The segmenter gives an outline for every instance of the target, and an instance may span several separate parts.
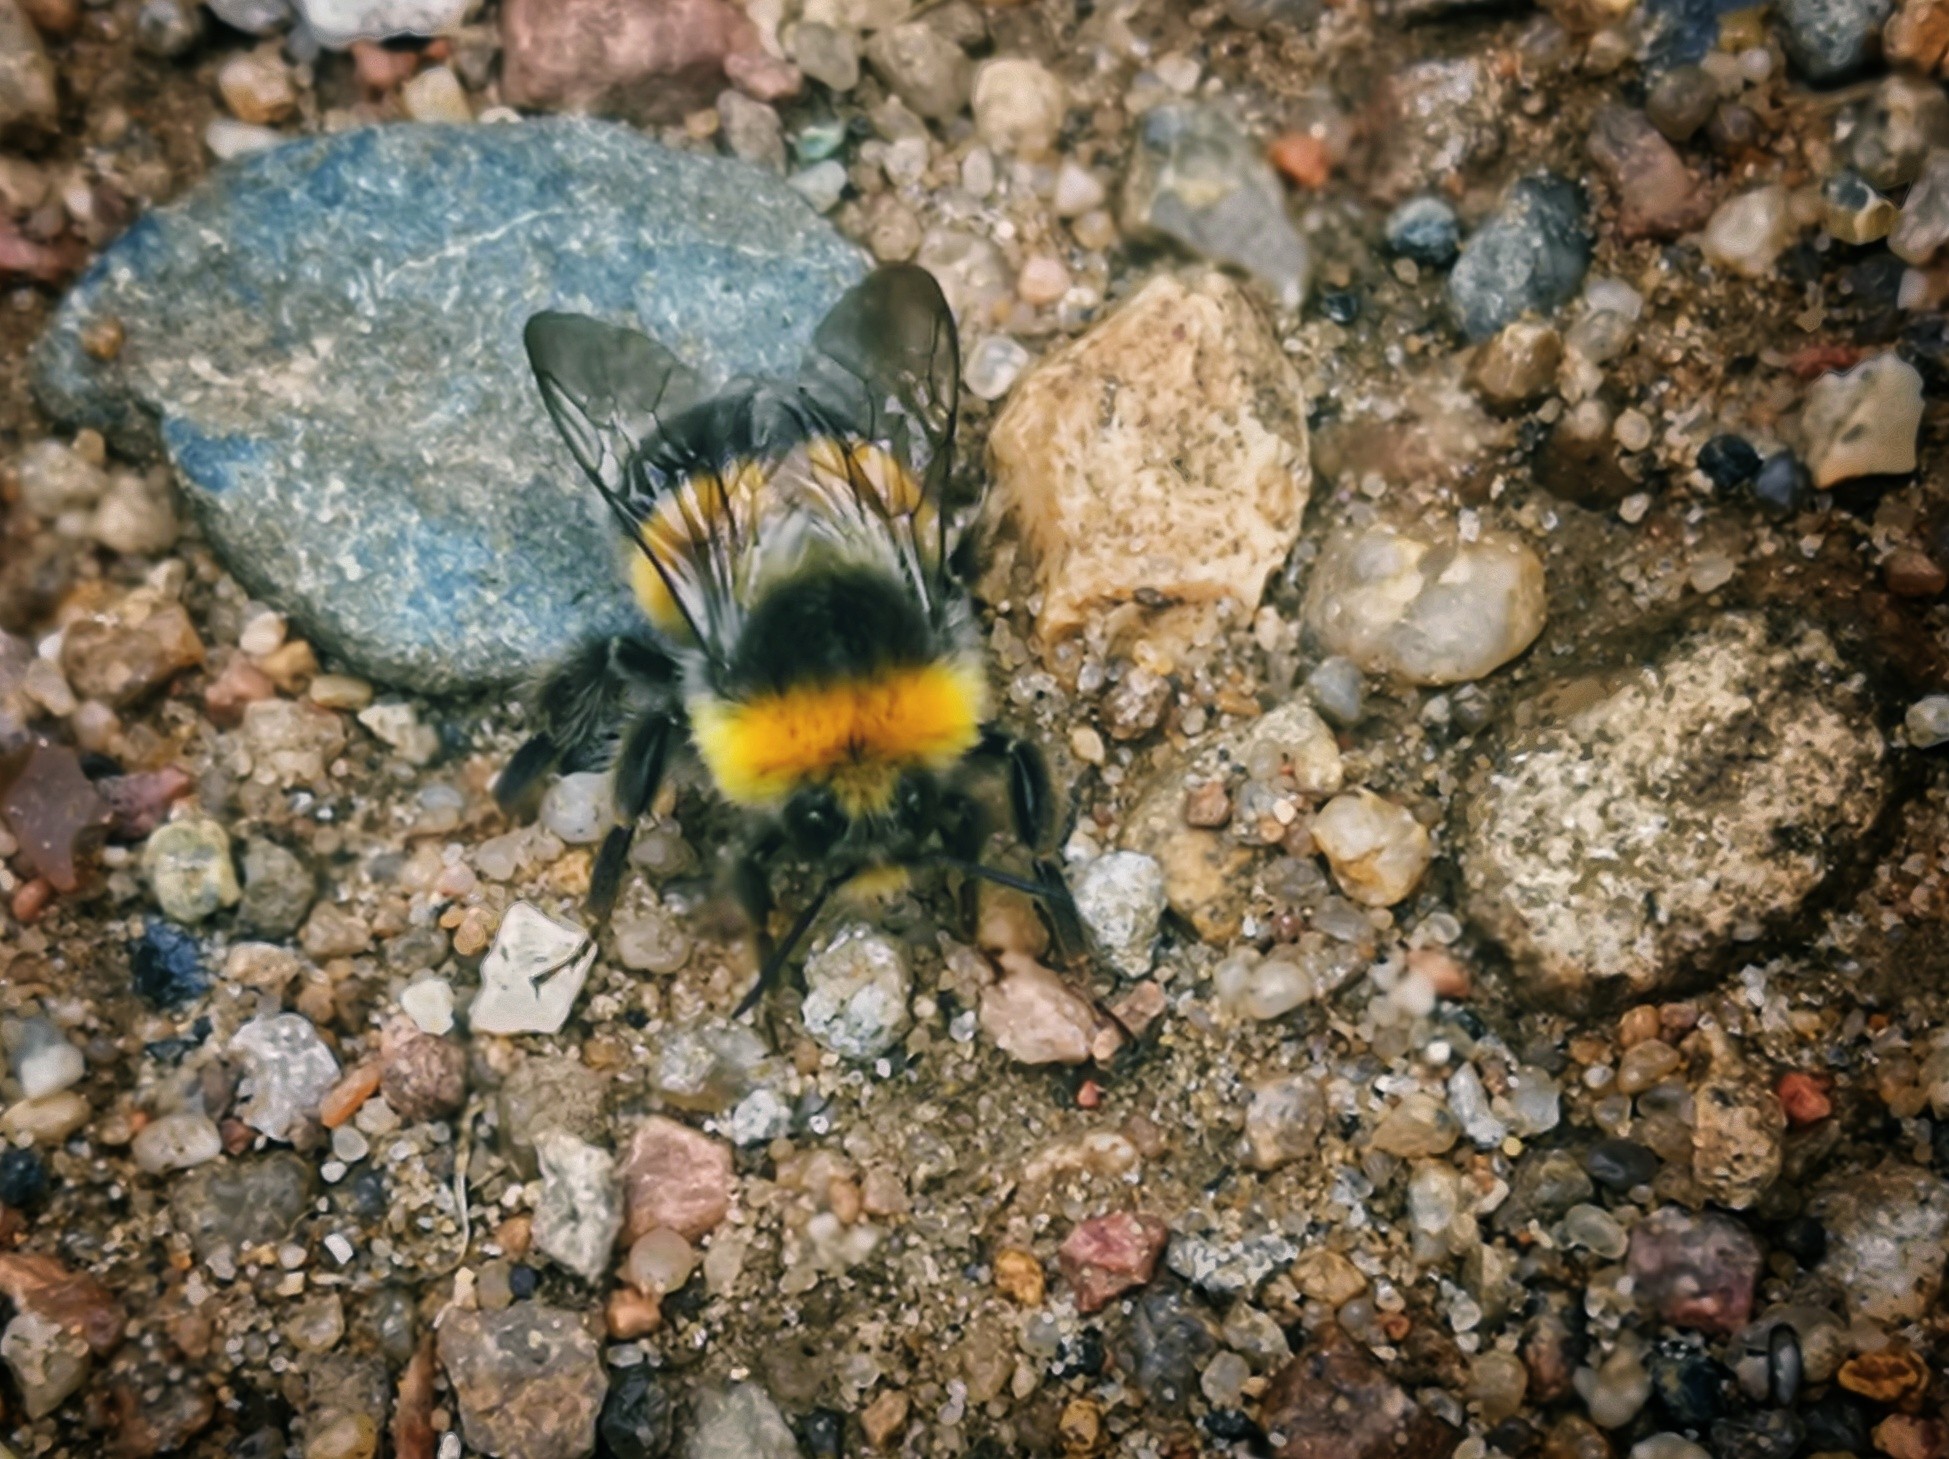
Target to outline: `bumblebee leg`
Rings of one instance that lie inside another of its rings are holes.
[[[544,675],[531,698],[530,716],[537,733],[515,754],[494,787],[495,798],[508,813],[526,812],[542,777],[551,769],[580,770],[606,764],[617,724],[627,716],[632,702],[668,700],[678,677],[675,663],[655,645],[622,636],[589,640]]]
[[[775,906],[766,864],[769,848],[757,844],[745,848],[731,865],[727,879],[729,894],[751,924],[758,963],[762,970],[770,964],[774,952],[768,923]]]
[[[966,863],[977,863],[988,832],[987,818],[978,802],[972,797],[958,791],[949,791],[942,797],[938,822],[941,845],[948,855]],[[979,887],[977,877],[963,874],[957,897],[957,911],[961,935],[971,942],[976,935],[979,922]]]
[[[1073,965],[1087,958],[1089,945],[1088,935],[1082,924],[1060,863],[1053,857],[1039,856],[1034,859],[1035,880],[1047,889],[1037,900],[1060,961]]]
[[[588,909],[597,920],[606,920],[614,906],[636,824],[651,803],[662,780],[676,733],[676,723],[668,714],[656,709],[640,717],[629,730],[617,760],[614,793],[619,823],[606,834],[596,859],[587,900]]]
[[[1047,764],[1039,749],[1033,742],[991,725],[986,728],[974,754],[1003,761],[1007,769],[1011,809],[1017,838],[1032,852],[1040,852],[1050,834],[1053,815],[1053,801]]]

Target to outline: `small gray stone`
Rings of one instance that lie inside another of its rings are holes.
[[[1325,659],[1307,676],[1306,685],[1313,702],[1323,717],[1340,728],[1351,728],[1358,724],[1364,712],[1364,680],[1358,665],[1348,658],[1336,655]]]
[[[1879,54],[1882,28],[1894,9],[1895,0],[1779,0],[1773,11],[1781,42],[1794,66],[1810,80],[1823,84],[1841,81],[1858,72]]]
[[[86,1075],[86,1062],[82,1052],[47,1017],[35,1016],[7,1028],[7,1060],[25,1098],[32,1101],[69,1089]]]
[[[1259,149],[1231,115],[1214,105],[1170,102],[1143,116],[1124,185],[1121,208],[1125,227],[1133,237],[1166,239],[1201,257],[1241,269],[1266,283],[1284,307],[1297,308],[1306,295],[1312,265],[1310,251],[1286,213],[1283,189]]]
[[[1393,210],[1385,223],[1385,235],[1388,247],[1398,254],[1430,267],[1445,267],[1454,261],[1459,250],[1459,223],[1453,208],[1440,199],[1426,196],[1408,199]]]
[[[792,1106],[770,1088],[759,1088],[744,1097],[732,1111],[724,1131],[733,1143],[742,1147],[765,1143],[788,1135],[793,1127],[794,1113]]]
[[[1940,84],[1931,79],[1899,73],[1882,79],[1871,96],[1844,113],[1837,134],[1843,159],[1876,188],[1896,190],[1916,180],[1932,150],[1949,146],[1949,100]]]
[[[1318,1080],[1303,1073],[1263,1081],[1252,1086],[1244,1123],[1243,1151],[1247,1162],[1254,1170],[1271,1171],[1316,1153],[1319,1139],[1324,1130],[1327,1111],[1325,1099]]]
[[[288,25],[293,18],[290,0],[204,0],[209,10],[227,25],[251,35],[268,35]]]
[[[908,1002],[912,979],[900,947],[871,928],[858,926],[845,929],[805,961],[804,976],[807,990],[801,1013],[808,1033],[823,1046],[849,1059],[874,1059],[895,1045],[910,1025]]]
[[[859,43],[856,34],[848,29],[807,20],[790,31],[788,43],[790,55],[806,76],[838,92],[849,92],[858,84],[860,73]]]
[[[900,100],[922,117],[941,122],[952,120],[968,105],[972,86],[972,64],[960,47],[927,24],[917,21],[901,23],[872,36],[865,45],[865,57],[872,69]]]
[[[437,35],[457,27],[474,7],[474,0],[295,0],[298,8],[312,34],[326,47],[342,51],[358,40],[382,41],[396,37]]]
[[[772,1398],[756,1383],[744,1382],[721,1389],[706,1388],[697,1393],[693,1401],[691,1428],[683,1446],[683,1459],[800,1459],[799,1445]]]
[[[316,896],[316,879],[302,859],[274,842],[257,838],[246,843],[243,855],[244,885],[238,911],[238,922],[244,929],[272,938],[282,939],[292,937],[303,924]]]
[[[30,1309],[18,1312],[0,1333],[0,1357],[13,1377],[27,1418],[35,1421],[47,1417],[83,1385],[90,1372],[90,1349],[80,1334],[61,1323]]]
[[[163,913],[175,922],[190,926],[239,901],[241,894],[231,860],[230,840],[222,825],[206,817],[173,821],[152,833],[144,847],[142,865]]]
[[[288,1140],[299,1124],[315,1115],[324,1098],[338,1081],[340,1066],[309,1018],[295,1013],[255,1017],[232,1037],[228,1052],[244,1064],[244,1087],[248,1097],[239,1114],[246,1123],[275,1140]]]
[[[457,1397],[463,1437],[476,1449],[505,1459],[584,1459],[595,1450],[596,1425],[608,1384],[597,1343],[576,1313],[526,1301],[498,1312],[449,1310],[439,1328],[438,1356]]]
[[[1939,149],[1929,155],[1908,195],[1888,238],[1890,250],[1910,264],[1920,267],[1930,263],[1949,240],[1949,149]]]
[[[293,1152],[282,1151],[245,1161],[206,1164],[177,1179],[170,1188],[170,1213],[177,1230],[187,1234],[198,1257],[206,1260],[223,1248],[234,1254],[287,1237],[310,1203],[314,1176],[310,1163]]]
[[[1480,342],[1531,310],[1545,317],[1577,294],[1591,258],[1592,240],[1585,223],[1585,200],[1578,185],[1547,173],[1519,180],[1497,212],[1465,244],[1449,280],[1450,303],[1458,326],[1471,341]]]
[[[167,59],[183,55],[200,40],[204,31],[203,8],[193,0],[145,0],[135,18],[135,40],[138,48],[146,53]]]
[[[1167,899],[1162,868],[1154,857],[1138,852],[1111,852],[1089,863],[1071,880],[1076,912],[1098,946],[1120,973],[1132,979],[1144,977],[1153,965],[1154,947]]]
[[[535,1141],[544,1186],[535,1212],[533,1234],[536,1248],[592,1284],[599,1283],[606,1271],[623,1215],[613,1156],[560,1130],[545,1130]]]
[[[781,120],[773,107],[733,89],[721,93],[716,102],[722,136],[733,156],[781,175],[786,169],[786,151]]]
[[[616,530],[549,423],[521,346],[525,319],[546,307],[574,309],[645,328],[713,381],[739,370],[789,372],[820,316],[862,270],[861,259],[782,182],[734,162],[671,152],[618,125],[558,117],[511,126],[386,125],[298,141],[217,171],[182,199],[143,215],[72,292],[33,355],[34,386],[53,417],[102,429],[126,453],[167,452],[209,539],[251,591],[288,614],[299,631],[365,676],[436,692],[526,679],[584,636],[638,620],[623,585]],[[114,360],[95,360],[81,345],[93,326],[113,316],[128,340]]]

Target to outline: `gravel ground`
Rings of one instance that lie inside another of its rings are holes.
[[[852,1454],[1721,1459],[1949,1455],[1949,598],[1949,109],[1943,0],[1543,0],[1231,0],[1218,4],[837,0],[246,0],[0,0],[0,1458],[82,1453],[650,1459]],[[1063,808],[1061,851],[1092,946],[1066,958],[1021,894],[984,886],[972,942],[938,878],[819,921],[794,985],[734,1021],[755,961],[713,878],[735,823],[696,773],[677,776],[640,827],[615,917],[592,932],[581,902],[609,815],[602,771],[553,782],[534,821],[504,819],[488,790],[524,732],[519,680],[615,604],[579,581],[582,497],[521,372],[517,321],[563,300],[653,324],[719,373],[786,358],[862,261],[930,267],[957,312],[965,364],[958,492],[1001,718],[1046,749]],[[506,603],[507,668],[483,672]]]

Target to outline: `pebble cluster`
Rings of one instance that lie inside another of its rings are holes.
[[[1236,1],[1156,7],[1029,0],[0,0],[0,514],[0,1459],[92,1451],[368,1459],[775,1459],[861,1453],[1335,1459],[1949,1459],[1949,412],[1949,3],[1939,0]],[[588,569],[597,530],[521,373],[519,320],[552,303],[630,312],[701,366],[779,368],[865,260],[916,260],[942,281],[963,338],[963,477],[983,489],[977,588],[1002,718],[1048,750],[1066,816],[1060,850],[1090,947],[1069,949],[1019,891],[984,884],[969,927],[936,880],[818,921],[792,986],[736,1021],[754,954],[709,891],[726,815],[681,777],[652,806],[607,926],[580,911],[611,797],[601,769],[551,782],[532,821],[504,818],[488,791],[523,728],[504,686],[612,611]]]

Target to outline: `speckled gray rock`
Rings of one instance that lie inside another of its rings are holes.
[[[169,1193],[170,1214],[175,1228],[188,1236],[199,1259],[207,1260],[220,1249],[234,1253],[285,1238],[305,1210],[312,1196],[314,1177],[311,1163],[293,1152],[283,1151],[244,1161],[205,1164],[172,1181]]]
[[[1164,873],[1156,858],[1140,852],[1125,851],[1109,853],[1089,863],[1072,879],[1076,912],[1102,951],[1119,972],[1130,978],[1141,978],[1149,972],[1161,919],[1167,904]]]
[[[1850,1315],[1886,1325],[1920,1320],[1939,1294],[1949,1253],[1949,1183],[1921,1168],[1893,1161],[1873,1171],[1834,1178],[1815,1193],[1808,1210],[1825,1225],[1830,1242],[1820,1268],[1846,1292]]]
[[[1257,147],[1226,111],[1210,105],[1171,102],[1149,111],[1140,124],[1139,145],[1133,149],[1122,200],[1124,227],[1135,236],[1167,239],[1199,256],[1242,269],[1264,282],[1287,308],[1297,307],[1305,296],[1311,271],[1310,251],[1286,214],[1283,190]]]
[[[808,1033],[823,1046],[849,1059],[873,1059],[888,1051],[911,1026],[908,1004],[912,978],[899,945],[868,926],[847,927],[805,961],[804,974],[806,993],[801,1012]]]
[[[1825,632],[1735,612],[1675,642],[1655,663],[1567,681],[1548,688],[1515,717],[1519,724],[1467,811],[1458,854],[1473,918],[1502,941],[1535,991],[1574,998],[1602,990],[1641,995],[1710,969],[1731,946],[1790,919],[1877,819],[1891,790],[1881,737],[1860,687]]]
[[[583,1459],[595,1449],[596,1423],[608,1385],[597,1344],[577,1313],[533,1303],[522,1303],[500,1312],[448,1311],[439,1329],[438,1354],[458,1400],[463,1436],[471,1447],[500,1459]]]
[[[731,161],[673,153],[616,124],[561,118],[491,127],[393,125],[304,140],[223,168],[181,201],[147,214],[102,255],[69,296],[32,358],[36,390],[52,416],[103,430],[125,451],[166,450],[210,539],[250,590],[287,612],[301,632],[367,675],[437,693],[526,677],[580,636],[630,622],[612,526],[547,420],[522,352],[524,321],[540,308],[573,309],[644,327],[709,376],[789,369],[825,308],[862,272],[862,259],[783,182]],[[127,341],[114,361],[95,361],[80,344],[91,324],[119,319]]]
[[[1464,245],[1449,280],[1450,303],[1457,325],[1471,341],[1484,341],[1528,311],[1547,316],[1577,293],[1590,262],[1593,241],[1585,223],[1586,202],[1578,185],[1546,173],[1518,181],[1498,211]]]
[[[1809,80],[1825,83],[1843,80],[1858,71],[1880,53],[1882,28],[1894,9],[1894,0],[1782,0],[1773,8],[1779,37],[1794,67]]]
[[[722,1389],[707,1388],[695,1394],[691,1426],[682,1450],[683,1459],[798,1459],[799,1447],[776,1404],[758,1384],[745,1382]]]
[[[562,1131],[544,1130],[535,1140],[544,1185],[534,1218],[534,1243],[536,1248],[592,1284],[601,1281],[622,1223],[622,1209],[613,1156]]]

